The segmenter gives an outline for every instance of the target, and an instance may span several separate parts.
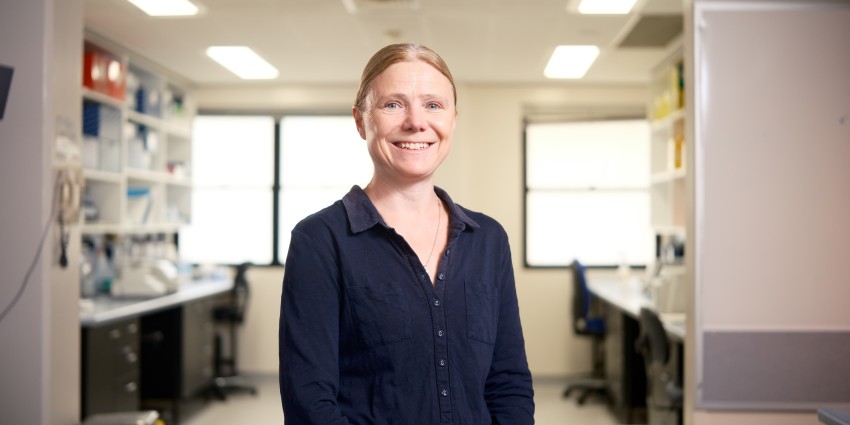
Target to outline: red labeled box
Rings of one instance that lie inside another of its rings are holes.
[[[87,45],[84,52],[83,69],[83,85],[91,90],[99,92],[114,98],[118,100],[123,101],[125,97],[127,70],[127,66],[119,57],[91,47]]]

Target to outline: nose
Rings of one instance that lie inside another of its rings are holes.
[[[412,107],[407,109],[403,125],[403,129],[407,131],[422,132],[426,130],[427,124],[424,115],[423,111],[416,107]]]

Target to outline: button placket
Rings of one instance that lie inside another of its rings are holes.
[[[432,313],[432,325],[434,330],[435,354],[435,361],[438,366],[436,369],[436,390],[438,394],[438,404],[442,418],[451,418],[452,412],[449,390],[450,386],[448,360],[448,329],[445,304],[444,288],[445,282],[445,274],[444,270],[448,263],[444,261],[437,273],[437,279],[442,282],[435,288],[436,290],[430,301]]]

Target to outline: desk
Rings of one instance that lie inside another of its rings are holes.
[[[817,411],[820,422],[830,425],[850,425],[850,408],[819,408]]]
[[[210,383],[213,377],[213,333],[212,310],[231,290],[233,282],[229,280],[195,281],[184,284],[174,293],[152,298],[122,298],[100,297],[80,301],[82,363],[81,420],[92,414],[139,410],[142,406],[162,410],[165,405],[171,417],[170,424],[179,424],[180,402],[191,397]]]
[[[635,346],[640,330],[638,319],[642,307],[654,308],[653,302],[643,291],[643,286],[639,278],[632,278],[625,281],[615,276],[588,276],[588,289],[595,298],[602,301],[605,307],[606,327],[605,352],[605,371],[608,382],[613,413],[619,422],[624,424],[647,423],[646,395],[646,375],[642,357],[636,350]],[[664,314],[659,315],[671,340],[677,342],[672,346],[671,355],[674,361],[672,366],[681,371],[682,363],[683,344],[685,336],[685,314]]]
[[[637,320],[642,307],[655,308],[654,304],[643,290],[643,284],[639,278],[633,277],[625,281],[617,277],[597,278],[588,280],[588,289],[593,295]],[[685,323],[686,315],[682,313],[660,313],[660,317],[668,334],[672,339],[683,342],[685,338]]]

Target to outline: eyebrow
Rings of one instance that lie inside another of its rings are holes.
[[[408,101],[411,99],[405,94],[401,93],[389,93],[378,97],[377,96],[376,100],[381,101],[388,98],[399,98]],[[445,96],[434,94],[424,94],[418,98],[428,101],[429,100],[437,100],[445,102],[448,100]]]

